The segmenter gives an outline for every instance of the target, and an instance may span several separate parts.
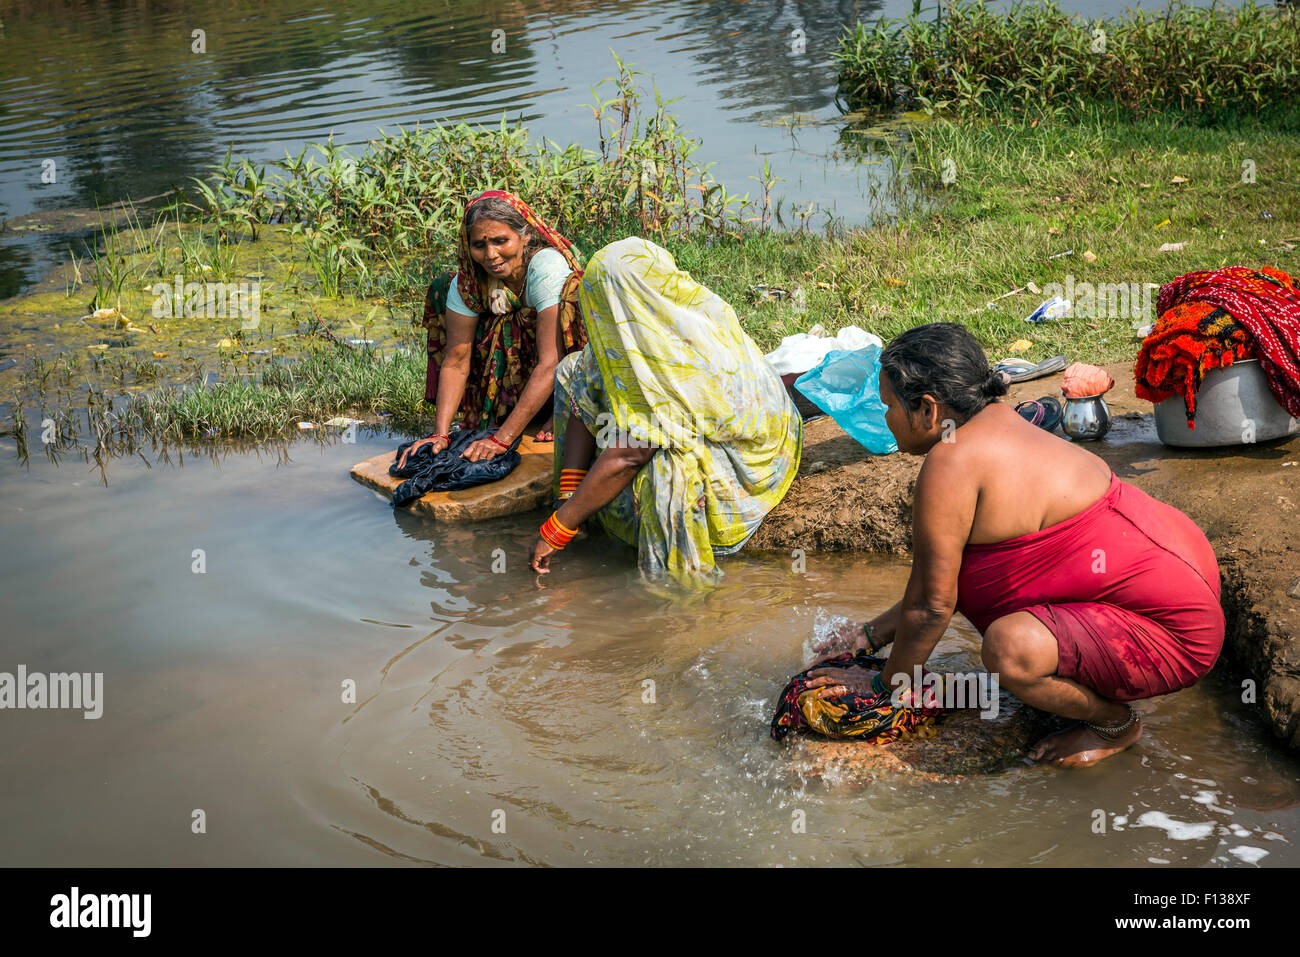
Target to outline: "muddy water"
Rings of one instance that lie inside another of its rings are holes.
[[[0,670],[104,672],[104,714],[96,721],[68,711],[0,711],[0,858],[3,864],[436,864],[859,863],[1274,865],[1300,863],[1300,788],[1294,758],[1279,751],[1224,678],[1147,705],[1147,736],[1137,748],[1094,770],[1071,773],[1027,765],[947,784],[891,773],[853,784],[811,777],[801,746],[772,743],[766,727],[778,688],[801,665],[810,636],[833,614],[867,616],[895,600],[906,567],[841,556],[809,556],[804,575],[783,555],[731,559],[722,588],[692,603],[652,593],[639,586],[631,553],[607,542],[579,542],[542,581],[524,568],[536,517],[441,528],[393,511],[346,476],[347,466],[385,446],[365,438],[350,447],[299,443],[283,455],[235,455],[174,465],[113,462],[107,488],[82,464],[16,466],[10,445],[0,446],[4,642]],[[976,636],[958,621],[937,652],[944,667],[969,668],[978,662]],[[191,833],[195,810],[204,811],[206,834]],[[341,700],[348,680],[356,682],[356,703]],[[807,830],[791,830],[800,810]]]

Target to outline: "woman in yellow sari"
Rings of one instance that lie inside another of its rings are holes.
[[[678,269],[669,252],[640,237],[612,243],[593,256],[584,273],[579,296],[589,343],[559,364],[555,385],[556,489],[562,504],[543,526],[530,558],[534,571],[547,572],[552,556],[569,542],[580,525],[591,517],[610,535],[638,548],[639,567],[649,577],[699,582],[717,579],[716,556],[737,552],[790,487],[799,466],[803,423],[781,382],[726,302]]]

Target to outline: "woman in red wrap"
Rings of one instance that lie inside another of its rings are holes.
[[[1007,392],[1007,381],[992,370],[974,337],[960,324],[936,323],[909,329],[883,349],[881,387],[889,425],[902,451],[926,456],[917,480],[913,510],[914,560],[903,600],[861,629],[843,628],[822,651],[893,647],[877,684],[900,689],[929,656],[957,610],[982,633],[982,660],[1002,687],[1034,707],[1082,722],[1036,743],[1029,756],[1065,766],[1088,765],[1128,747],[1141,736],[1141,719],[1127,702],[1175,692],[1207,675],[1221,651],[1225,626],[1216,558],[1202,531],[1184,514],[1118,479],[1099,456],[1029,423],[997,398]],[[823,698],[847,693],[843,670],[817,676]]]
[[[462,455],[475,462],[506,452],[540,412],[551,407],[555,368],[562,357],[585,346],[586,339],[577,297],[581,273],[577,250],[518,197],[504,191],[487,191],[471,199],[466,206],[458,241],[457,272],[444,275],[430,284],[422,320],[429,333],[425,402],[435,404],[434,433],[410,447],[407,457],[419,447],[430,443],[435,453],[447,447],[453,421],[458,417],[465,428],[497,428],[492,436],[472,443]],[[552,438],[549,420],[536,434],[544,442]]]

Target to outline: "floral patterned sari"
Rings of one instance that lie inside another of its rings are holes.
[[[609,534],[637,548],[640,568],[649,577],[700,583],[718,578],[715,556],[737,551],[784,495],[798,472],[803,424],[777,374],[772,370],[727,303],[678,269],[670,253],[645,239],[630,238],[609,245],[592,256],[581,282],[581,304],[589,340],[582,352],[564,358],[557,371],[555,396],[556,484],[563,459],[563,438],[569,414],[577,414],[597,441],[598,451],[618,442],[644,442],[658,450],[629,486],[594,517]]]

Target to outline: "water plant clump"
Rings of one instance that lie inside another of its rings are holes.
[[[1042,117],[1065,116],[1101,103],[1131,117],[1176,110],[1207,116],[1280,114],[1295,119],[1294,98],[1300,87],[1300,15],[1292,5],[1275,8],[1248,1],[1242,8],[1190,6],[1178,0],[1162,10],[1131,9],[1113,19],[1086,19],[1067,13],[1052,0],[1037,0],[1001,11],[974,0],[954,0],[931,17],[916,10],[904,19],[883,19],[872,26],[859,22],[844,34],[838,52],[840,93],[853,109],[889,111],[901,106],[958,117],[1016,113]]]
[[[521,121],[512,124],[503,116],[496,128],[477,128],[464,123],[382,132],[355,157],[329,139],[273,164],[278,173],[228,155],[197,188],[198,197],[170,206],[198,213],[226,244],[247,231],[252,241],[266,224],[287,224],[304,249],[322,295],[335,298],[347,291],[364,296],[393,285],[423,286],[432,263],[449,266],[465,198],[491,188],[523,195],[565,234],[583,235],[593,223],[620,223],[641,234],[706,232],[738,239],[748,220],[767,228],[771,216],[752,208],[748,195],[734,196],[693,158],[701,142],[686,135],[656,89],[651,113],[643,117],[639,75],[615,56],[619,74],[594,86],[590,108],[597,125],[599,150],[533,139]]]
[[[388,355],[366,348],[323,340],[297,361],[267,364],[246,381],[239,377],[207,384],[171,385],[135,392],[120,388],[114,391],[91,384],[77,393],[58,391],[51,403],[45,390],[36,392],[40,414],[30,417],[21,398],[11,404],[7,433],[14,437],[20,459],[26,460],[33,445],[33,430],[38,430],[40,447],[53,462],[69,451],[79,451],[102,468],[110,456],[138,454],[142,448],[192,445],[233,439],[263,441],[293,433],[296,422],[311,422],[308,434],[322,440],[338,436],[323,425],[342,413],[374,426],[408,428],[418,424],[423,416],[424,360],[422,346],[414,336]]]

